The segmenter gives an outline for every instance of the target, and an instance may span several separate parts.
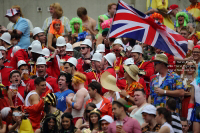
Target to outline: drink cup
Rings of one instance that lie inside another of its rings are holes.
[[[29,74],[28,70],[23,70],[23,78],[24,80],[28,80],[29,78]]]
[[[121,127],[122,129],[123,125],[123,121],[116,121],[116,128],[119,127]],[[119,133],[121,132],[116,132]]]
[[[18,85],[16,84],[12,84],[10,87],[10,88],[13,92],[17,92],[18,90]]]

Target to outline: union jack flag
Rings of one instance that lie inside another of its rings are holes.
[[[179,34],[160,23],[134,8],[130,6],[121,0],[119,0],[119,1],[115,15],[113,19],[113,21],[112,25],[110,29],[109,38],[115,38],[122,37],[131,38],[152,46],[162,50],[170,54],[180,58],[185,58],[188,48],[187,46],[188,44],[187,40]]]

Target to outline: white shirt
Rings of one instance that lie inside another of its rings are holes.
[[[102,103],[103,100],[100,101],[100,102],[96,104],[96,106],[99,110]]]
[[[159,87],[161,85],[163,80],[165,77],[166,76],[162,77],[161,76],[160,74],[159,77]]]

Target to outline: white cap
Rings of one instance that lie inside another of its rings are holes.
[[[100,53],[94,53],[94,54],[91,60],[94,61],[96,61],[101,62],[102,58],[102,54]]]
[[[100,120],[101,121],[105,120],[106,121],[109,123],[110,123],[114,122],[113,118],[111,116],[107,115],[103,116]]]
[[[104,57],[113,68],[113,64],[116,59],[116,55],[113,53],[108,53],[108,54],[104,56]]]
[[[24,60],[20,60],[20,62],[19,60],[17,64],[18,68],[22,65],[26,65],[26,62]]]
[[[139,45],[135,45],[132,50],[131,52],[134,53],[139,53],[143,54],[143,51],[141,46]]]
[[[134,59],[133,58],[129,58],[124,61],[124,65],[128,66],[129,65],[135,64],[134,61]]]
[[[59,36],[61,37],[58,37],[56,42],[56,46],[61,46],[59,47],[63,46],[66,46],[66,42],[64,37],[63,36]]]
[[[69,43],[67,43],[66,46],[66,51],[70,51],[73,52],[73,49],[71,44]]]
[[[46,61],[44,57],[38,57],[36,64],[37,65],[46,65]]]
[[[7,13],[6,13],[5,17],[11,17],[18,13],[16,9],[7,9]]]
[[[120,44],[123,48],[124,46],[124,45],[121,39],[116,39],[113,44],[113,45],[116,44]]]
[[[86,39],[80,44],[82,45],[83,44],[89,46],[91,49],[92,47],[92,43],[90,39]]]
[[[44,32],[40,27],[36,27],[32,30],[33,36],[34,36],[40,33],[44,33]]]
[[[145,106],[142,111],[142,113],[144,113],[156,115],[156,107],[150,104],[146,106]]]
[[[11,41],[11,36],[8,32],[4,32],[6,33],[3,33],[0,39],[4,41],[9,44],[11,44],[10,39]]]
[[[3,57],[1,50],[0,53],[0,59],[4,58]]]
[[[96,52],[100,53],[102,53],[100,52],[105,53],[105,45],[103,44],[99,44],[97,47]]]
[[[48,48],[44,48],[43,50],[42,48],[42,52],[44,56],[49,57],[50,56],[50,52]]]
[[[38,53],[38,54],[42,54],[42,47],[40,42],[38,41],[39,42],[34,42],[32,45],[32,47],[31,52]]]
[[[12,50],[11,57],[13,57],[16,52],[22,48],[19,46],[14,46]]]
[[[69,63],[73,64],[76,68],[77,63],[77,59],[73,57],[69,58],[66,62]]]
[[[32,41],[31,46],[30,44],[29,48],[32,48],[33,44],[37,43],[41,43],[41,42],[37,40],[33,40],[35,41]]]
[[[6,48],[4,46],[0,46],[0,50],[6,51]]]

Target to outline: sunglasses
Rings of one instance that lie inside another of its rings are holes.
[[[80,47],[83,51],[85,48],[89,48],[87,47]]]
[[[101,126],[105,126],[103,125],[107,126],[111,123],[101,123]]]
[[[154,62],[154,65],[160,64],[162,62]]]
[[[193,65],[186,65],[185,68],[187,69],[190,68],[195,69],[197,68]]]
[[[89,113],[93,110],[86,110],[86,113]]]
[[[121,50],[116,49],[111,50],[114,52],[119,52]]]

